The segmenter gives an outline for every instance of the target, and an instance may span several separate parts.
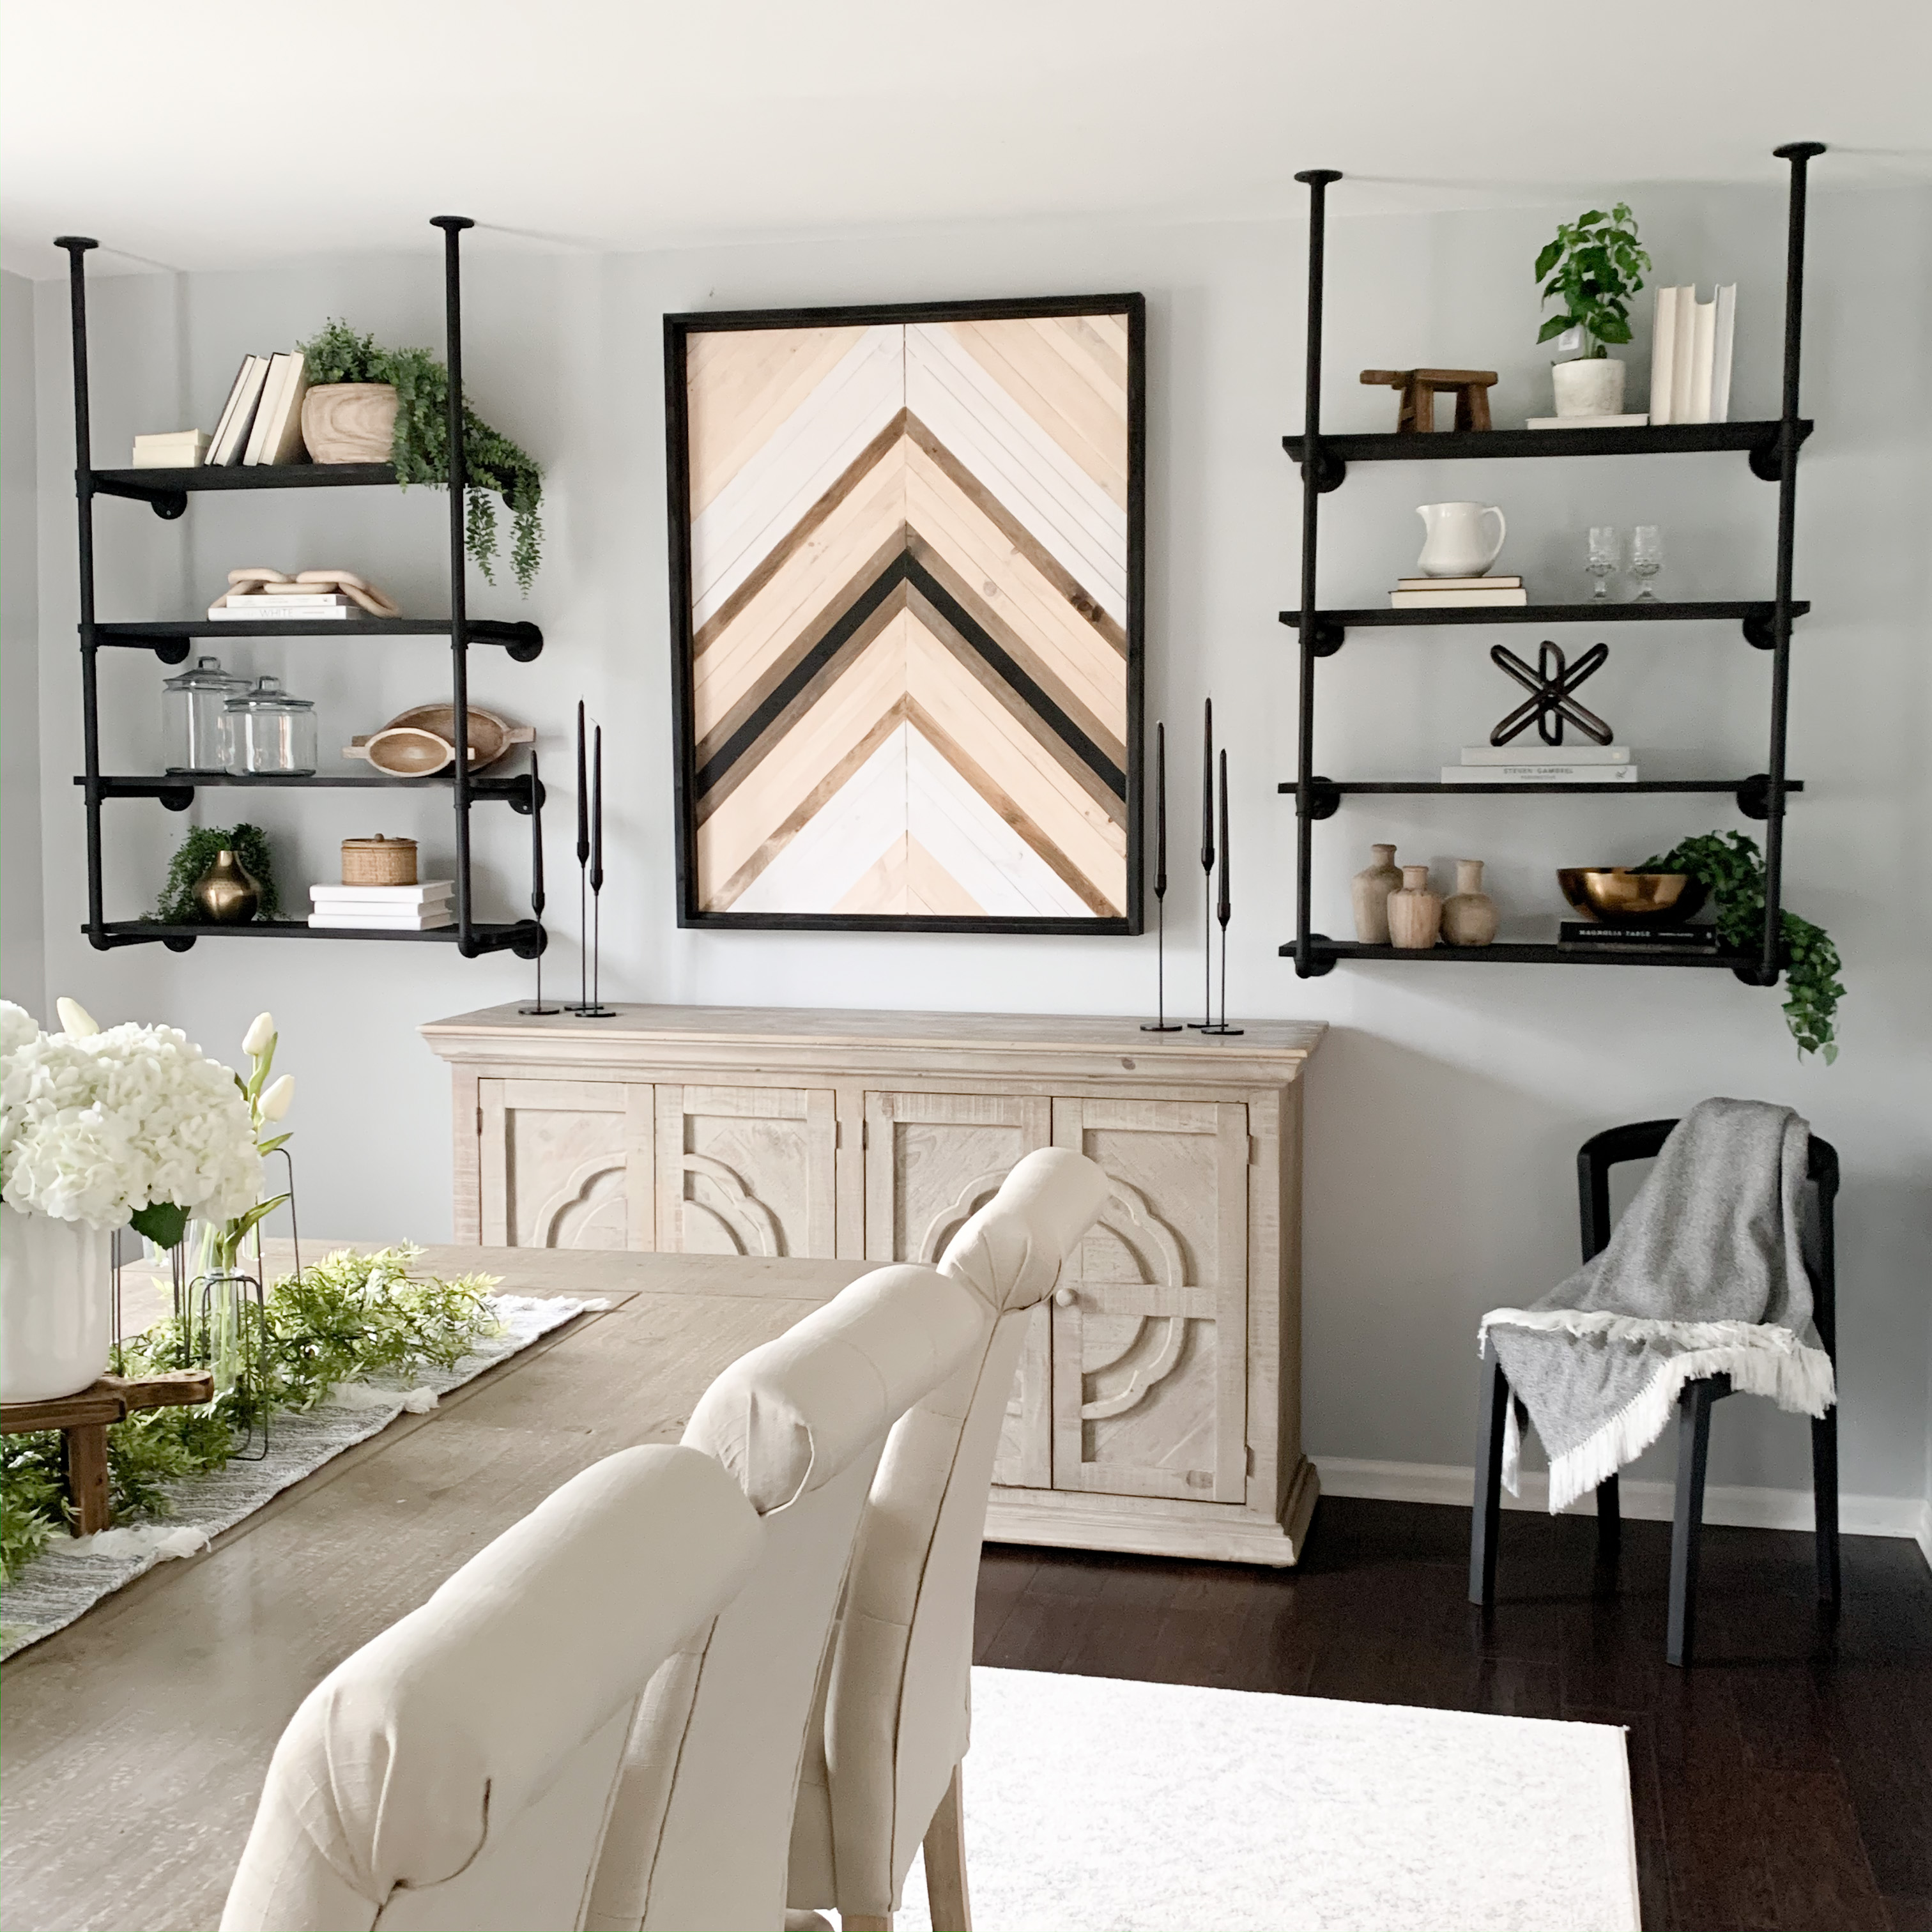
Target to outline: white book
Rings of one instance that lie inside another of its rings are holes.
[[[266,359],[263,385],[240,462],[244,465],[254,466],[263,460],[261,453],[266,445],[268,424],[275,409],[277,398],[286,378],[286,356],[279,352]]]
[[[1694,365],[1696,305],[1694,284],[1678,289],[1673,333],[1671,422],[1680,424],[1689,422]]]
[[[1465,590],[1397,591],[1389,593],[1391,609],[1454,608],[1527,605],[1527,590],[1519,588],[1488,590]]]
[[[1709,303],[1696,303],[1694,308],[1693,357],[1688,413],[1684,421],[1700,424],[1711,421],[1711,404],[1714,356],[1716,297]]]
[[[291,351],[274,354],[248,445],[244,462],[250,465],[273,465],[294,460],[294,452],[300,448],[299,405],[307,386],[302,356]]]
[[[1640,412],[1574,417],[1532,418],[1527,420],[1527,428],[1538,430],[1568,429],[1643,427],[1652,420],[1648,413]]]
[[[1445,786],[1487,784],[1635,784],[1639,776],[1636,765],[1604,766],[1554,761],[1544,764],[1523,764],[1510,766],[1445,766],[1441,769],[1441,781]]]
[[[341,621],[352,614],[349,607],[307,608],[296,604],[290,599],[250,596],[234,603],[224,603],[210,607],[208,617],[214,621]],[[362,615],[358,609],[352,614]]]
[[[454,914],[446,905],[405,912],[382,910],[370,908],[343,908],[313,912],[307,922],[311,928],[378,931],[429,931],[454,925]]]
[[[314,592],[296,588],[265,585],[257,586],[248,596],[274,602],[276,605],[305,609],[320,609],[332,608],[350,608],[355,600],[340,592]],[[231,597],[238,594],[231,591]]]
[[[209,446],[209,439],[204,433],[192,432],[182,437],[136,436],[131,453],[131,466],[135,468],[201,466]]]
[[[1674,420],[1672,411],[1676,305],[1679,292],[1675,286],[1657,290],[1652,346],[1650,420],[1653,424],[1668,424]]]
[[[251,430],[269,368],[267,358],[252,356],[246,358],[243,371],[238,379],[238,391],[207,459],[210,466],[230,466],[238,464]]]
[[[211,446],[220,446],[242,394],[250,368],[255,358],[244,354],[218,419],[216,429],[211,439]]]
[[[370,886],[324,884],[313,885],[310,890],[312,902],[334,908],[358,905],[370,908],[411,908],[448,898],[454,892],[454,881],[428,881],[413,885]]]
[[[1718,288],[1708,421],[1714,423],[1728,422],[1736,298],[1736,284],[1721,285]]]
[[[1524,581],[1519,574],[1500,574],[1492,577],[1486,576],[1399,578],[1395,587],[1399,592],[1493,588],[1522,588]]]
[[[1630,762],[1630,748],[1627,746],[1582,743],[1544,748],[1533,744],[1511,743],[1498,746],[1488,744],[1462,747],[1461,758],[1463,766],[1516,766],[1539,762],[1534,754],[1540,748],[1547,754],[1540,762],[1594,766],[1624,765]]]

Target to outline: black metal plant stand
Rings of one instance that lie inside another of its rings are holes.
[[[221,622],[196,619],[101,623],[96,616],[93,507],[100,496],[145,502],[165,520],[183,518],[193,493],[396,484],[392,465],[299,464],[176,469],[95,469],[92,462],[85,257],[98,242],[78,235],[56,238],[70,258],[84,770],[74,782],[83,790],[87,836],[88,918],[82,928],[97,950],[155,943],[183,953],[202,938],[244,938],[453,943],[465,958],[506,950],[526,960],[538,957],[548,940],[540,917],[490,923],[474,917],[470,831],[471,810],[477,802],[506,802],[516,812],[533,813],[540,794],[536,774],[479,778],[468,769],[467,655],[474,645],[500,646],[514,662],[530,662],[542,651],[543,634],[534,622],[472,620],[465,598],[466,470],[463,438],[460,231],[474,225],[467,217],[434,217],[443,233],[448,402],[449,614],[446,618],[365,617],[332,624],[316,634],[352,645],[364,640],[447,635],[450,646],[454,760],[448,774],[428,779],[371,773],[238,776],[216,773],[116,776],[100,770],[99,702],[100,654],[104,649],[151,652],[164,665],[184,662],[197,638],[302,635],[299,626],[276,620]],[[185,812],[201,787],[376,790],[448,784],[454,812],[456,922],[422,932],[312,927],[300,919],[221,925],[107,920],[104,904],[102,805],[109,800],[142,799]]]
[[[1313,169],[1295,176],[1310,191],[1304,434],[1283,437],[1284,448],[1300,465],[1303,486],[1300,607],[1280,616],[1298,634],[1299,668],[1297,778],[1279,788],[1297,800],[1295,938],[1279,949],[1302,978],[1324,974],[1341,960],[1728,967],[1748,984],[1774,986],[1782,972],[1781,871],[1786,800],[1804,788],[1786,775],[1791,624],[1810,608],[1792,596],[1797,458],[1814,424],[1798,415],[1808,161],[1826,151],[1823,143],[1800,141],[1773,151],[1790,166],[1781,414],[1774,420],[1635,428],[1534,430],[1474,430],[1324,436],[1320,423],[1325,196],[1340,172]],[[1339,651],[1352,628],[1504,623],[1705,622],[1716,620],[1739,622],[1747,643],[1772,655],[1772,684],[1766,770],[1742,778],[1548,784],[1337,781],[1316,773],[1314,755],[1316,662]],[[1446,792],[1459,795],[1545,793],[1614,796],[1666,792],[1732,796],[1743,815],[1763,821],[1766,895],[1761,943],[1750,951],[1511,943],[1414,951],[1335,940],[1311,928],[1312,830],[1350,795],[1432,795]],[[1744,452],[1753,475],[1779,488],[1774,592],[1769,600],[1405,610],[1322,609],[1316,594],[1320,497],[1343,483],[1351,462],[1678,454],[1717,452]]]

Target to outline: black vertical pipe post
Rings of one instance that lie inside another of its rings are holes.
[[[1295,952],[1298,974],[1306,977],[1313,968],[1311,940],[1313,713],[1317,613],[1316,594],[1318,503],[1324,463],[1320,436],[1320,417],[1326,187],[1342,177],[1339,170],[1311,170],[1295,175],[1310,190],[1310,216],[1300,608],[1297,830],[1298,898]]]
[[[1802,142],[1781,146],[1773,153],[1790,164],[1784,344],[1779,446],[1779,492],[1773,634],[1772,688],[1765,843],[1766,886],[1761,964],[1762,983],[1773,985],[1778,976],[1781,948],[1781,868],[1784,815],[1796,474],[1798,458],[1802,320],[1808,159],[1826,151],[1822,142]]]
[[[456,852],[456,890],[459,952],[466,957],[476,956],[477,946],[472,926],[470,826],[471,790],[467,717],[466,563],[466,472],[464,446],[459,242],[460,231],[475,225],[470,218],[447,215],[431,218],[444,234],[445,252],[448,461],[454,770],[453,785]]]
[[[84,802],[86,821],[86,862],[88,938],[95,949],[107,950],[104,928],[95,605],[92,512],[93,496],[84,255],[99,245],[93,238],[67,235],[55,240],[69,254],[79,571],[80,636],[83,702]]]

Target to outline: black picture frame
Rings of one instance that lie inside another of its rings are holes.
[[[1146,304],[1141,292],[1036,298],[665,314],[664,324],[677,921],[680,928],[1137,936],[1145,929],[1143,871],[1143,744],[1145,577]],[[1124,315],[1128,336],[1126,674],[1126,913],[1125,916],[980,916],[707,911],[698,904],[696,802],[698,796],[693,694],[694,663],[688,400],[688,348],[692,337],[704,332],[1046,318],[1084,314]]]

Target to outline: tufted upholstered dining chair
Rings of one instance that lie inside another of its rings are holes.
[[[816,1910],[836,1906],[846,1928],[888,1928],[914,1852],[922,1841],[934,1928],[967,1932],[969,1914],[962,1829],[960,1764],[968,1746],[974,1598],[988,1499],[1001,1426],[1031,1310],[1054,1289],[1063,1265],[1106,1205],[1112,1186],[1100,1166],[1071,1150],[1050,1148],[1028,1154],[953,1239],[938,1264],[941,1274],[970,1290],[988,1312],[982,1342],[946,1382],[910,1408],[893,1430],[872,1487],[831,1666],[819,1699],[824,1715],[809,1740],[794,1823],[788,1898],[794,1924],[814,1924]]]
[[[986,1299],[962,1281],[931,1267],[897,1264],[865,1276],[790,1330],[726,1370],[700,1401],[682,1439],[721,1461],[763,1520],[764,1543],[758,1565],[735,1599],[657,1672],[634,1721],[584,1924],[599,1932],[779,1932],[785,1915],[788,1848],[802,1760],[866,1502],[888,1434],[904,1413],[982,1355],[994,1316]]]
[[[766,1537],[754,1509],[716,1460],[692,1449],[662,1445],[620,1451],[583,1472],[464,1565],[424,1604],[344,1660],[303,1702],[277,1746],[254,1826],[220,1922],[228,1932],[565,1932],[580,1924],[632,1719],[652,1670],[697,1626],[704,1625],[752,1572]]]

